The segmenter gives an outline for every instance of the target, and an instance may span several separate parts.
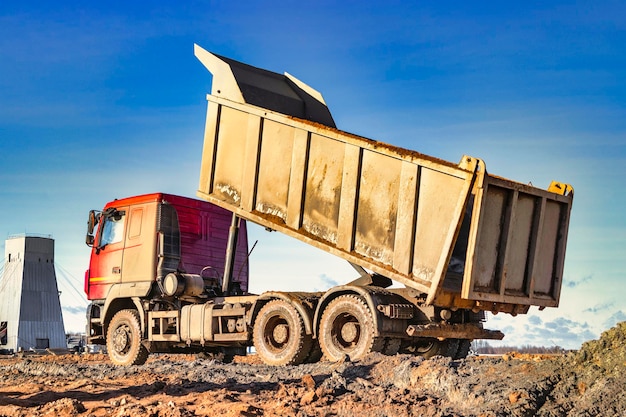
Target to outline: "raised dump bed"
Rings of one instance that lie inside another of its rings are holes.
[[[558,306],[561,285],[570,211],[573,198],[572,187],[555,181],[545,190],[488,174],[482,160],[464,155],[457,164],[341,131],[336,128],[320,94],[291,76],[272,73],[211,54],[196,46],[196,55],[214,75],[212,94],[207,96],[208,108],[198,196],[267,228],[276,230],[424,293],[426,304],[525,314],[529,306]]]

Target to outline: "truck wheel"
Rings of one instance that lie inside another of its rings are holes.
[[[460,339],[459,342],[458,350],[457,351],[454,359],[463,359],[467,357],[469,353],[471,348],[471,344],[472,340],[466,339]]]
[[[309,355],[312,345],[312,337],[306,334],[303,319],[293,305],[283,300],[271,300],[259,312],[253,328],[253,341],[257,353],[267,365],[295,365],[303,363]]]
[[[428,359],[438,355],[449,357],[456,360],[457,353],[459,348],[459,339],[448,339],[441,341],[434,339],[423,339],[413,344],[408,350],[414,354]]]
[[[320,346],[326,358],[331,361],[338,361],[348,355],[351,360],[358,360],[373,351],[382,351],[385,345],[385,340],[381,337],[375,337],[375,332],[373,318],[368,306],[362,298],[352,295],[344,295],[338,297],[329,303],[324,310],[320,323],[319,332],[319,340]]]
[[[307,363],[316,363],[322,358],[323,354],[319,344],[317,340],[313,340],[311,350],[307,358],[306,358],[304,362]]]
[[[233,363],[235,356],[246,356],[247,352],[246,347],[223,347],[221,354],[222,355],[221,360],[224,363]]]
[[[196,354],[196,358],[203,360],[213,360],[224,363],[233,363],[235,356],[246,356],[247,352],[246,347],[218,347],[216,348],[208,348]]]
[[[383,351],[382,351],[384,355],[392,356],[398,353],[400,349],[402,341],[402,339],[396,338],[386,338],[385,341],[385,345]]]
[[[149,353],[145,346],[141,345],[141,330],[138,313],[135,310],[127,309],[120,311],[114,315],[108,327],[106,343],[108,354],[112,362],[116,365],[121,366],[140,365],[145,363],[148,357]]]

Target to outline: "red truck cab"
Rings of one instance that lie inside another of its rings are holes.
[[[200,281],[198,293],[222,295],[222,282],[226,266],[226,254],[232,213],[210,203],[190,198],[161,193],[154,193],[111,201],[100,211],[91,211],[88,224],[87,244],[92,248],[88,269],[85,275],[85,292],[89,300],[94,300],[87,316],[105,321],[104,315],[112,303],[129,303],[132,298],[162,297],[164,293],[177,295],[185,289],[170,288]],[[248,290],[247,236],[245,221],[240,221],[231,279],[228,293],[233,294],[245,294]],[[103,338],[105,329],[97,329],[97,320],[91,320],[96,326],[95,334],[92,326],[91,335],[98,339]]]

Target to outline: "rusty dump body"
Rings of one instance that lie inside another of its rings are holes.
[[[198,196],[262,226],[278,231],[338,256],[365,269],[389,278],[423,294],[425,304],[449,308],[526,313],[529,306],[554,307],[559,303],[568,228],[573,192],[570,185],[554,182],[546,190],[490,175],[481,160],[465,155],[457,164],[347,133],[336,128],[320,94],[291,76],[272,73],[213,55],[196,46],[196,55],[213,74],[213,91],[207,96],[208,107]]]

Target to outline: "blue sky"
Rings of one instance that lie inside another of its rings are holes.
[[[205,94],[210,91],[211,76],[192,54],[194,42],[206,49],[265,69],[292,74],[322,92],[340,129],[456,162],[465,154],[483,159],[491,173],[546,188],[552,179],[572,184],[575,190],[561,307],[512,318],[501,314],[490,318],[487,327],[505,330],[507,344],[555,345],[573,348],[626,318],[626,232],[624,183],[626,153],[626,5],[622,2],[409,2],[329,1],[303,2],[152,2],[148,5],[125,2],[3,2],[0,6],[0,239],[23,232],[53,235],[67,330],[82,330],[84,302],[67,284],[69,280],[80,290],[89,255],[84,239],[87,212],[114,198],[156,191],[196,196],[205,114]],[[344,262],[282,236],[251,227],[251,241],[260,240],[251,260],[251,289],[318,290],[353,279],[354,273]]]

